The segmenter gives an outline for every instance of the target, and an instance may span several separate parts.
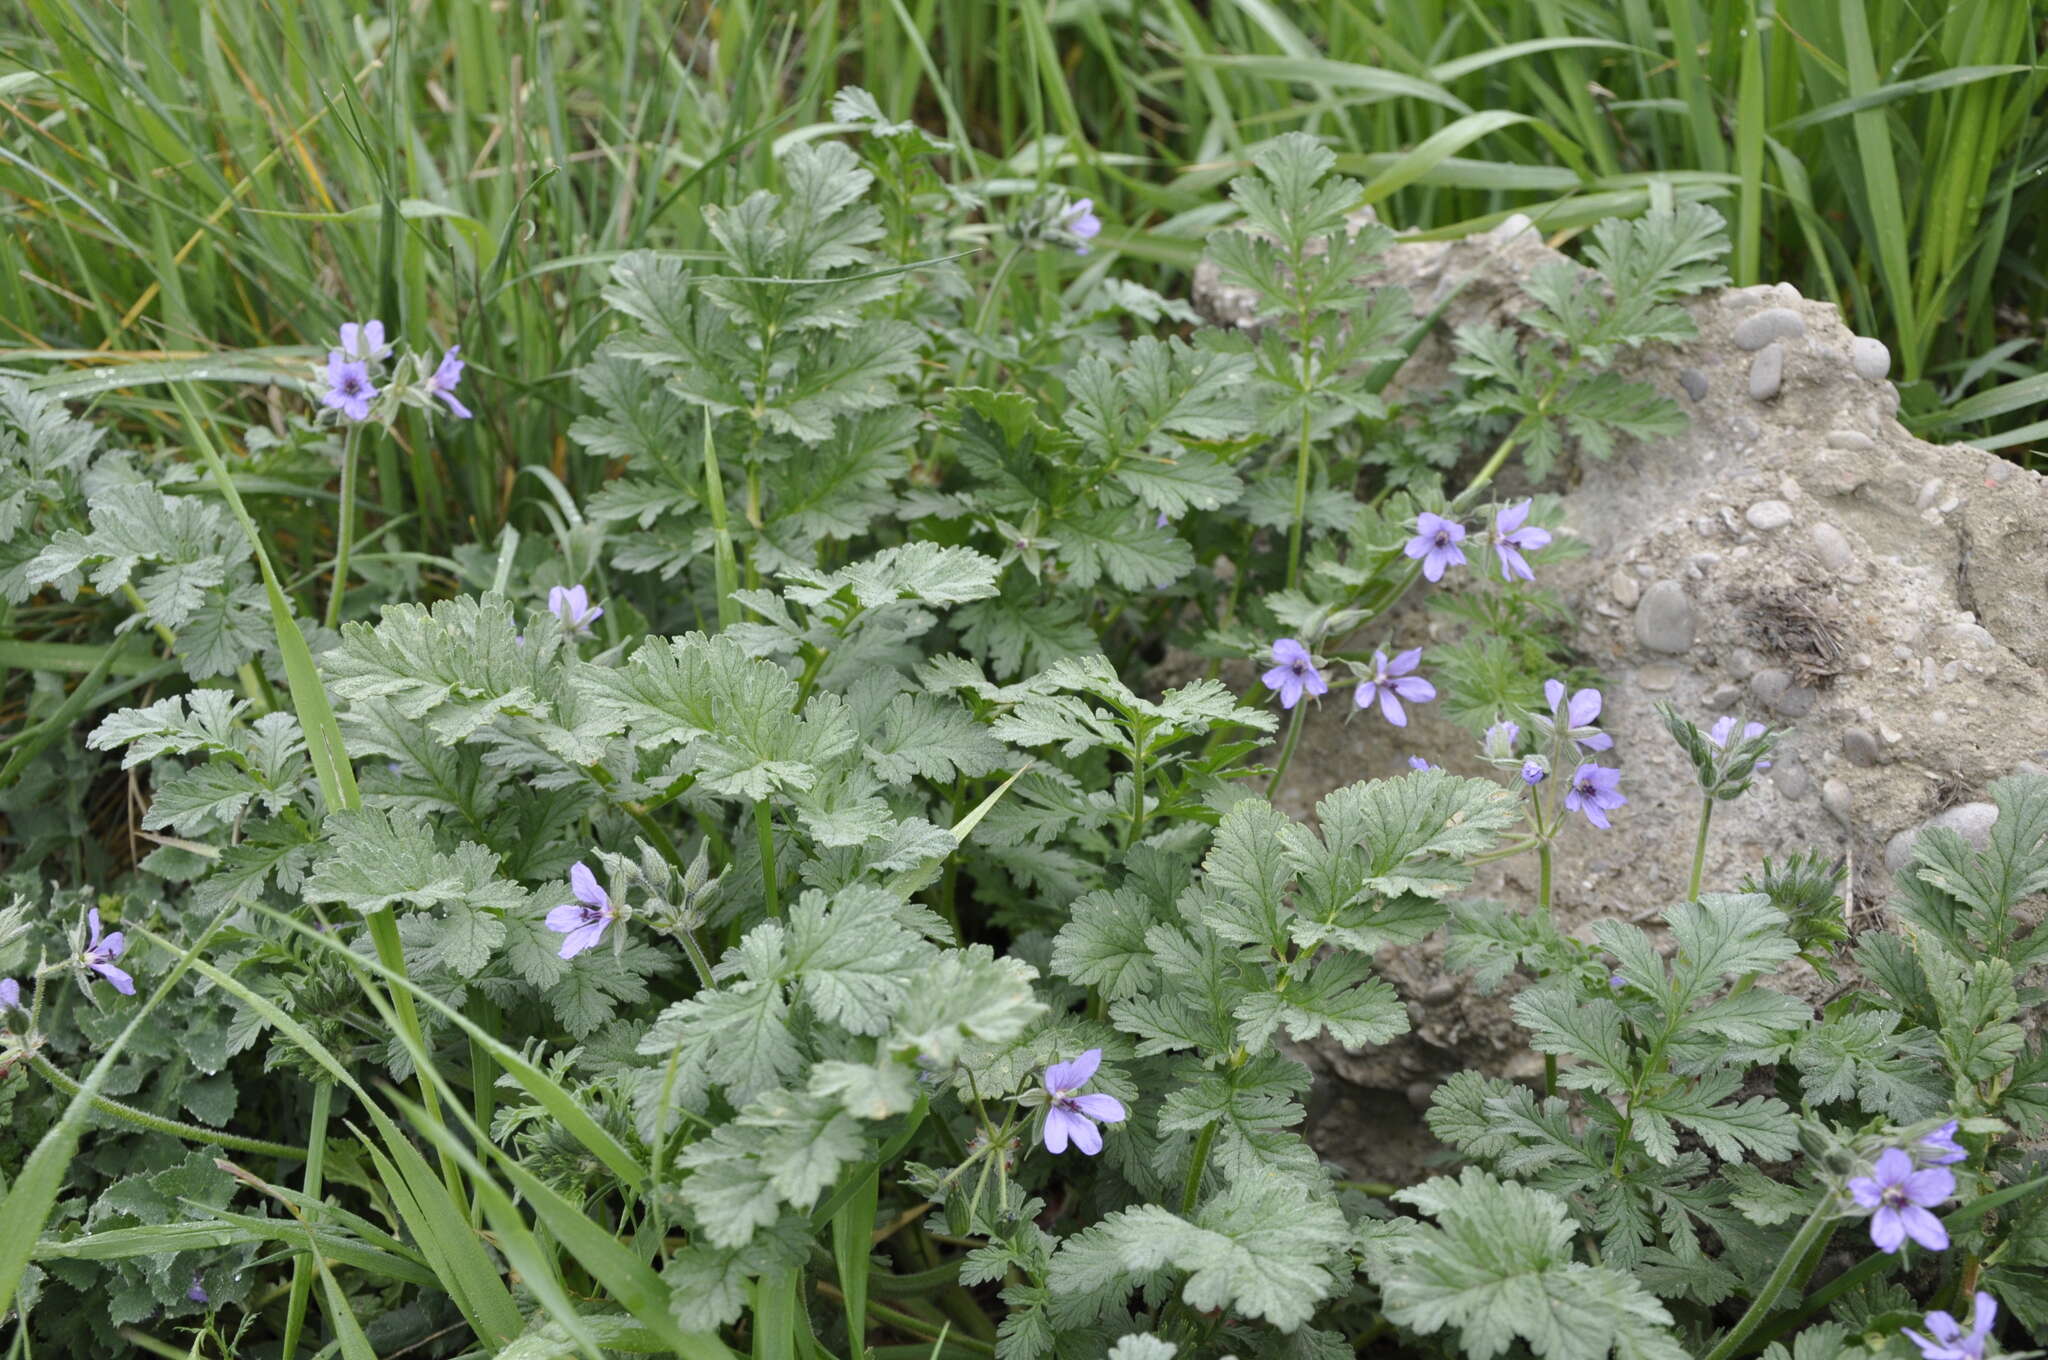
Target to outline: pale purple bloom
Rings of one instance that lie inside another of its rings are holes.
[[[1949,1165],[1966,1160],[1970,1153],[1954,1140],[1958,1129],[1958,1121],[1951,1120],[1917,1140],[1912,1152],[1918,1162],[1938,1166]]]
[[[1560,680],[1554,678],[1545,682],[1544,690],[1554,728],[1571,737],[1582,749],[1596,751],[1612,748],[1612,736],[1603,732],[1594,731],[1584,736],[1571,736],[1578,730],[1591,728],[1601,714],[1604,700],[1600,692],[1589,687],[1578,690],[1566,701],[1565,688]]]
[[[1155,529],[1165,529],[1171,521],[1168,515],[1163,509],[1157,513],[1155,521]]]
[[[1604,829],[1611,827],[1606,812],[1624,805],[1629,801],[1618,791],[1619,774],[1617,770],[1588,763],[1579,764],[1572,778],[1571,786],[1565,797],[1566,810],[1582,812],[1593,826]]]
[[[1426,758],[1415,755],[1407,756],[1407,762],[1411,770],[1418,772],[1440,771],[1441,767],[1430,763]]]
[[[1612,972],[1608,981],[1610,989],[1618,992],[1626,989],[1628,982],[1624,975],[1618,972]]]
[[[1084,1154],[1092,1156],[1100,1152],[1104,1143],[1097,1123],[1122,1123],[1128,1115],[1125,1107],[1118,1099],[1103,1093],[1081,1094],[1080,1089],[1090,1081],[1101,1064],[1102,1050],[1098,1048],[1086,1051],[1071,1061],[1048,1066],[1042,1079],[1049,1101],[1041,1137],[1048,1151],[1057,1154],[1064,1152],[1070,1142]]]
[[[604,610],[590,602],[587,590],[582,584],[566,587],[557,586],[550,589],[547,608],[576,636],[587,637],[591,635],[590,624],[603,615]]]
[[[1871,1241],[1886,1254],[1897,1253],[1907,1236],[1929,1250],[1941,1251],[1950,1244],[1944,1225],[1929,1209],[1948,1200],[1955,1193],[1955,1175],[1944,1167],[1916,1169],[1910,1156],[1899,1148],[1888,1148],[1875,1160],[1873,1176],[1849,1180],[1848,1189],[1858,1205],[1873,1211],[1870,1222]]]
[[[1526,581],[1534,581],[1533,573],[1521,552],[1538,550],[1548,545],[1553,537],[1547,530],[1526,524],[1533,502],[1525,500],[1516,505],[1504,505],[1497,511],[1492,536],[1492,545],[1497,554],[1503,579],[1519,578]]]
[[[19,983],[14,978],[0,978],[0,1010],[21,1008],[21,991]]]
[[[1384,718],[1395,727],[1406,727],[1408,719],[1401,702],[1426,703],[1437,697],[1436,688],[1427,680],[1413,673],[1420,662],[1421,648],[1398,653],[1390,662],[1383,652],[1376,650],[1373,657],[1374,669],[1372,676],[1361,683],[1355,693],[1355,704],[1362,709],[1370,706],[1377,697]]]
[[[1415,536],[1409,540],[1404,549],[1405,556],[1423,561],[1423,575],[1431,582],[1439,582],[1450,565],[1467,565],[1467,559],[1457,545],[1468,533],[1462,525],[1426,510],[1417,516]]]
[[[1983,1360],[1986,1344],[1996,1320],[1998,1308],[1996,1300],[1987,1292],[1977,1291],[1973,1299],[1972,1326],[1967,1334],[1947,1311],[1937,1310],[1925,1315],[1925,1325],[1932,1336],[1925,1336],[1903,1327],[1901,1332],[1918,1347],[1924,1360]]]
[[[348,420],[358,422],[367,420],[370,415],[370,402],[378,393],[369,376],[367,366],[363,361],[349,359],[339,350],[330,351],[327,368],[328,389],[321,398],[323,406],[339,412]]]
[[[391,347],[386,343],[385,330],[381,321],[373,319],[363,323],[345,323],[340,327],[341,353],[346,359],[365,364],[379,361],[388,355]]]
[[[1733,732],[1737,719],[1731,715],[1719,718],[1705,736],[1718,749],[1725,749]],[[1744,726],[1740,740],[1746,742],[1763,736],[1767,730],[1762,723],[1751,721]],[[1768,770],[1773,762],[1766,760],[1758,760],[1754,767],[1757,771]]]
[[[1534,756],[1524,761],[1519,774],[1525,784],[1533,787],[1547,779],[1549,771],[1544,763]]]
[[[187,1297],[190,1301],[200,1304],[205,1305],[210,1303],[210,1297],[199,1277],[195,1275],[193,1282],[187,1292]]]
[[[1316,667],[1310,653],[1297,639],[1281,638],[1272,645],[1272,654],[1275,664],[1261,676],[1262,684],[1279,694],[1283,708],[1292,710],[1305,694],[1319,696],[1328,693],[1327,683]]]
[[[136,989],[131,976],[112,962],[125,952],[125,934],[119,931],[103,937],[99,911],[95,908],[88,912],[90,939],[80,957],[84,964],[103,978],[120,994],[133,996]]]
[[[1079,200],[1065,208],[1059,216],[1059,226],[1080,241],[1075,248],[1077,254],[1088,254],[1088,243],[1101,233],[1103,224],[1093,211],[1092,198]]]
[[[429,376],[426,385],[431,395],[440,399],[456,417],[470,419],[473,413],[455,396],[454,391],[465,369],[465,362],[460,357],[460,344],[450,347],[444,354],[435,371]]]
[[[616,917],[607,893],[587,867],[580,861],[571,867],[570,880],[577,903],[560,905],[550,910],[545,922],[548,929],[566,935],[558,954],[562,959],[569,959],[599,944],[607,927]]]
[[[1490,726],[1484,735],[1482,745],[1483,753],[1490,758],[1504,760],[1511,757],[1520,734],[1519,725],[1511,720],[1501,720]]]

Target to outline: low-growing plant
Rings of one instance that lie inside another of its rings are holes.
[[[2048,880],[2048,778],[2003,780],[1988,849],[1931,831],[1896,880],[1893,929],[1847,932],[1837,865],[1803,855],[1721,893],[1702,882],[1713,807],[1743,795],[1778,736],[1760,724],[1665,715],[1703,799],[1687,899],[1569,936],[1552,920],[1553,867],[1628,812],[1597,678],[1574,672],[1541,578],[1569,545],[1547,499],[1489,492],[1680,424],[1673,404],[1614,370],[1622,353],[1690,335],[1685,297],[1721,280],[1719,218],[1686,202],[1596,229],[1585,260],[1534,272],[1512,322],[1456,330],[1450,385],[1415,387],[1404,362],[1441,321],[1373,279],[1389,242],[1321,146],[1297,133],[1263,147],[1212,250],[1254,321],[1224,332],[1136,285],[1083,273],[1062,310],[994,327],[990,302],[1020,267],[1065,268],[1101,229],[1088,203],[1056,191],[1016,210],[988,280],[941,248],[966,208],[935,173],[938,144],[851,90],[837,104],[857,141],[796,140],[780,151],[780,182],[713,215],[714,251],[611,263],[616,329],[584,370],[576,442],[611,475],[587,506],[561,495],[552,544],[510,532],[456,556],[446,598],[376,600],[395,577],[349,581],[357,440],[402,404],[462,417],[458,357],[383,359],[384,328],[355,325],[304,396],[340,428],[344,526],[324,583],[280,581],[217,431],[177,389],[182,439],[129,455],[29,388],[0,386],[5,590],[146,626],[175,665],[91,726],[88,752],[118,752],[145,852],[130,871],[25,857],[0,924],[8,1191],[0,1207],[0,1310],[15,1309],[14,1352],[252,1354],[762,1357],[1339,1355],[1365,1349],[1564,1360],[1907,1353],[1956,1360],[2048,1326],[2048,1184],[2029,1149],[2048,1117],[2048,1058],[2022,1022],[2041,939],[2026,911]],[[1498,990],[1546,1068],[1540,1087],[1467,1070],[1435,1091],[1427,1121],[1456,1166],[1401,1188],[1344,1182],[1304,1136],[1305,1044],[1388,1045],[1410,1020],[1378,960],[1444,931],[1446,964]],[[1306,818],[1273,803],[1315,702],[1397,728],[1441,702],[1474,744],[1323,792]],[[1537,861],[1536,901],[1474,898],[1477,866],[1520,854]],[[1403,604],[1421,585],[1465,635],[1439,649]],[[1802,966],[1860,979],[1815,1001]],[[63,741],[84,714],[66,699],[41,719]]]

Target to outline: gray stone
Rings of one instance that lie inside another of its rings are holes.
[[[1974,848],[1981,851],[1988,847],[1990,832],[2000,813],[1995,804],[1974,802],[1951,808],[1923,822],[1919,827],[1900,832],[1886,844],[1885,861],[1888,871],[1896,873],[1910,863],[1914,845],[1921,833],[1938,828],[1954,831]]]
[[[1782,383],[1785,355],[1783,345],[1774,341],[1758,352],[1752,361],[1748,375],[1748,391],[1753,400],[1766,401],[1778,396]]]
[[[1888,377],[1891,359],[1888,349],[1881,341],[1866,337],[1857,337],[1852,342],[1850,352],[1851,366],[1858,376],[1868,381],[1881,381]]]
[[[1608,578],[1608,591],[1616,602],[1626,608],[1633,608],[1639,601],[1642,591],[1641,581],[1624,567],[1617,567]]]
[[[1817,557],[1824,566],[1833,572],[1839,573],[1848,570],[1855,563],[1855,553],[1845,535],[1833,525],[1823,521],[1815,523],[1810,531],[1811,541]]]
[[[1845,757],[1857,766],[1868,767],[1877,765],[1882,758],[1882,750],[1876,736],[1862,726],[1846,728],[1842,735],[1842,747]]]
[[[1640,668],[1636,674],[1637,683],[1646,691],[1659,693],[1668,692],[1675,687],[1682,674],[1680,667],[1667,663],[1654,663]]]
[[[1733,708],[1741,699],[1744,692],[1741,686],[1731,684],[1723,684],[1709,691],[1705,696],[1705,702],[1710,711],[1725,712]]]
[[[1678,581],[1667,578],[1654,582],[1643,594],[1634,613],[1634,632],[1640,644],[1651,650],[1680,655],[1691,648],[1695,634],[1695,624],[1692,604],[1682,584]]]
[[[1774,785],[1785,798],[1793,800],[1804,799],[1812,790],[1812,778],[1801,761],[1791,757],[1784,757],[1775,763],[1770,773]]]
[[[1759,350],[1774,341],[1799,338],[1805,334],[1806,327],[1801,314],[1788,307],[1771,307],[1753,314],[1736,325],[1733,332],[1734,343],[1741,349],[1747,351]]]
[[[1822,785],[1822,803],[1832,815],[1845,824],[1849,822],[1853,806],[1853,794],[1846,782],[1838,778],[1828,778]]]
[[[1702,401],[1710,391],[1708,379],[1699,369],[1689,367],[1680,370],[1678,377],[1681,387],[1694,402]]]
[[[1833,430],[1827,436],[1827,443],[1834,448],[1857,451],[1867,451],[1875,448],[1875,442],[1870,436],[1856,431],[1846,430]]]
[[[1750,692],[1756,700],[1774,713],[1787,717],[1800,717],[1811,710],[1815,701],[1814,691],[1796,684],[1793,676],[1787,671],[1777,668],[1768,668],[1758,671],[1750,680]]]
[[[1793,511],[1785,501],[1772,499],[1758,502],[1750,506],[1745,513],[1745,518],[1752,528],[1765,532],[1771,532],[1785,527],[1793,521]]]

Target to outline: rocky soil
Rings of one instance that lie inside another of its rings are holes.
[[[1691,302],[1700,337],[1635,357],[1623,370],[1670,393],[1692,418],[1688,431],[1561,474],[1566,525],[1591,551],[1543,572],[1576,611],[1572,645],[1607,677],[1605,725],[1629,801],[1610,832],[1576,829],[1561,846],[1555,897],[1560,924],[1581,929],[1602,916],[1646,920],[1683,896],[1699,802],[1688,768],[1652,710],[1659,699],[1701,719],[1741,712],[1788,728],[1773,769],[1740,801],[1717,810],[1706,883],[1730,891],[1764,857],[1815,847],[1847,857],[1853,878],[1852,918],[1877,910],[1917,831],[1934,818],[1980,840],[1995,816],[1982,791],[1996,777],[2048,766],[2048,481],[1990,453],[1918,441],[1899,424],[1886,347],[1845,329],[1837,310],[1782,285],[1713,291]],[[1422,1172],[1433,1150],[1415,1115],[1438,1080],[1465,1067],[1526,1077],[1541,1069],[1508,1020],[1504,997],[1478,997],[1425,946],[1380,960],[1407,997],[1415,1032],[1389,1047],[1356,1054],[1326,1046],[1306,1055],[1324,1076],[1311,1132],[1327,1156],[1375,1178],[1404,1179]],[[1351,716],[1351,705],[1328,704],[1310,716],[1281,801],[1303,816],[1325,792],[1361,778],[1399,773],[1418,751],[1456,771],[1482,774],[1470,735],[1423,712],[1406,732]],[[1384,281],[1408,287],[1420,315],[1466,278],[1440,332],[1465,321],[1508,322],[1523,305],[1518,280],[1557,255],[1519,218],[1480,238],[1394,246]],[[1535,899],[1534,863],[1488,866],[1477,891],[1516,902]],[[1246,302],[1205,271],[1197,278],[1196,305],[1224,324],[1246,322]],[[1427,387],[1443,382],[1449,347],[1435,340],[1402,375],[1404,384]],[[1433,620],[1414,608],[1395,627],[1404,644],[1424,640]],[[1819,993],[1817,978],[1784,979]]]

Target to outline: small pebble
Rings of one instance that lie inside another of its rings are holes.
[[[1794,718],[1802,716],[1811,710],[1815,701],[1814,690],[1797,685],[1789,672],[1778,668],[1767,668],[1756,673],[1750,680],[1750,692],[1755,699],[1776,714]]]
[[[1942,481],[1938,477],[1929,479],[1923,483],[1916,497],[1916,510],[1926,510],[1933,506],[1942,489]]]
[[[1866,337],[1858,337],[1853,340],[1850,353],[1851,365],[1858,376],[1869,381],[1882,381],[1888,376],[1891,360],[1888,349],[1881,341]]]
[[[1662,693],[1674,688],[1682,672],[1678,666],[1666,663],[1657,663],[1642,667],[1636,674],[1637,684],[1646,691]]]
[[[1427,987],[1422,998],[1429,1005],[1440,1005],[1455,999],[1459,993],[1459,985],[1455,979],[1441,979]]]
[[[1709,391],[1709,383],[1705,375],[1695,368],[1685,368],[1680,371],[1678,376],[1681,387],[1692,400],[1696,402],[1703,400]]]
[[[1627,608],[1633,608],[1640,598],[1642,587],[1638,578],[1621,568],[1617,568],[1608,578],[1608,589],[1615,602]]]
[[[1783,528],[1793,521],[1793,512],[1790,506],[1782,500],[1764,500],[1751,505],[1745,513],[1744,517],[1752,528],[1765,532],[1771,532]]]
[[[1859,432],[1847,430],[1835,430],[1828,434],[1827,441],[1830,446],[1841,449],[1860,451],[1867,451],[1875,447],[1874,440],[1869,436]]]
[[[1918,827],[1900,832],[1887,843],[1884,854],[1887,870],[1896,874],[1911,861],[1914,844],[1923,832],[1939,828],[1955,832],[1974,848],[1981,851],[1988,847],[1991,828],[1998,818],[2000,810],[1993,803],[1966,803],[1947,810],[1929,819]]]
[[[1877,765],[1883,755],[1875,734],[1862,727],[1850,727],[1842,733],[1842,746],[1844,754],[1852,764],[1865,767]]]
[[[1758,352],[1749,369],[1748,388],[1750,396],[1757,401],[1768,401],[1777,396],[1782,383],[1785,353],[1782,344],[1774,341]]]
[[[1689,650],[1694,642],[1695,626],[1692,605],[1682,583],[1666,578],[1653,583],[1643,594],[1634,614],[1634,629],[1639,642],[1647,649],[1680,655]]]
[[[1776,340],[1795,339],[1805,335],[1805,324],[1799,312],[1787,307],[1771,307],[1750,315],[1734,327],[1733,338],[1738,348],[1747,351],[1756,351]]]
[[[1710,710],[1723,713],[1733,708],[1741,699],[1743,692],[1742,687],[1732,684],[1724,684],[1708,692],[1705,697],[1705,703]]]
[[[1831,814],[1844,823],[1848,823],[1853,805],[1853,795],[1848,785],[1838,778],[1829,778],[1823,782],[1821,795],[1823,804]]]
[[[1793,758],[1782,758],[1774,764],[1771,775],[1774,785],[1783,796],[1791,800],[1803,800],[1812,790],[1812,779],[1802,763]]]
[[[1825,522],[1818,522],[1811,528],[1810,537],[1815,552],[1822,565],[1837,574],[1846,571],[1855,563],[1855,554],[1845,535],[1833,525]]]

